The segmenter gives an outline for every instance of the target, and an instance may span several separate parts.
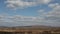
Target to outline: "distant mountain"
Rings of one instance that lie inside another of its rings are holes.
[[[55,27],[51,26],[39,25],[32,25],[30,26],[14,26],[10,27],[6,26],[0,26],[0,28],[60,28],[60,27]]]

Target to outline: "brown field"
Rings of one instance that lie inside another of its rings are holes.
[[[0,27],[0,34],[60,34],[60,27],[52,27],[48,26],[50,27],[44,26],[24,26],[26,27],[20,26],[22,27]]]

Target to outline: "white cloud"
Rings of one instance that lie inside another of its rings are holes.
[[[43,16],[47,13],[45,11],[47,10],[41,9],[39,10],[38,11],[40,17],[45,17]]]
[[[48,14],[48,16],[57,16],[57,18],[60,14],[60,7],[59,3],[54,3],[56,4],[51,4],[49,5],[49,7],[52,7],[52,12],[51,10]],[[51,5],[52,5],[54,6],[50,6]],[[53,9],[53,7],[54,7],[54,8]]]
[[[25,26],[30,25],[34,25],[38,24],[37,21],[38,23],[37,18],[38,17],[27,16],[16,15],[12,16],[6,15],[0,15],[0,26]],[[38,18],[38,19],[39,19],[40,18]]]
[[[48,25],[50,23],[44,23],[47,22],[45,18],[43,17],[39,17],[27,16],[16,15],[12,16],[6,15],[0,15],[0,26],[27,26],[31,25],[29,26],[34,25]]]
[[[48,12],[45,12],[44,8],[42,11],[41,8],[38,12],[40,13],[39,16],[43,15],[42,16],[42,19],[40,19],[40,23],[44,23],[44,25],[56,26],[60,26],[60,4],[58,3],[54,3],[56,4],[51,4],[47,5],[51,8],[52,8],[52,10]],[[41,18],[41,17],[40,17],[40,18]]]
[[[47,4],[53,0],[35,0],[38,2],[36,3],[43,4]]]
[[[41,9],[38,11],[40,13],[39,15],[42,15],[42,17],[40,16],[40,17],[32,17],[32,16],[21,16],[22,15],[8,16],[8,15],[0,15],[0,22],[1,24],[0,25],[4,25],[4,26],[24,26],[24,25],[50,25],[50,26],[60,26],[60,5],[59,4],[56,4],[56,5],[54,4],[52,5],[52,4],[50,4],[51,6],[47,5],[53,9],[47,13],[45,12],[45,10],[42,9],[42,10]],[[53,6],[54,8],[52,8]],[[7,24],[7,25],[6,24]],[[9,25],[8,25],[9,24]]]
[[[21,0],[8,0],[4,2],[8,5],[6,5],[8,8],[15,9],[19,8],[22,9],[33,6],[40,4],[47,4],[52,0],[34,0],[30,2],[28,2],[28,0],[23,1]]]
[[[58,3],[54,3],[56,4],[49,4],[48,7],[52,8],[52,10],[46,13],[44,9],[41,9],[37,12],[39,12],[39,16],[41,17],[38,17],[26,16],[17,15],[13,16],[5,16],[1,15],[0,18],[0,23],[4,24],[2,25],[10,24],[12,26],[20,25],[20,26],[24,25],[22,26],[27,25],[45,25],[56,26],[60,26],[60,4]],[[7,0],[6,3],[7,3],[7,7],[10,8],[15,9],[20,8],[21,9],[29,7],[34,6],[38,4],[46,4],[50,2],[52,0],[34,0],[34,2],[27,2],[20,0]],[[36,1],[38,2],[35,2]]]
[[[55,3],[57,4],[49,4],[53,6],[49,6],[52,7],[52,11],[50,11],[50,12],[46,14],[47,18],[47,20],[51,21],[49,22],[55,25],[56,26],[60,26],[60,7],[59,3]]]
[[[59,6],[59,3],[56,3],[52,4],[47,5],[51,8],[56,8],[54,7]]]

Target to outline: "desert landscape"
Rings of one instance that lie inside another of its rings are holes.
[[[60,27],[54,27],[48,26],[50,27],[46,26],[18,26],[16,27],[0,27],[0,34],[60,34]]]
[[[60,0],[0,0],[0,34],[60,34]]]

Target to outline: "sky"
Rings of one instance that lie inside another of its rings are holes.
[[[60,28],[60,0],[0,0],[0,26],[27,26],[36,25],[40,25],[53,26],[59,26]]]

